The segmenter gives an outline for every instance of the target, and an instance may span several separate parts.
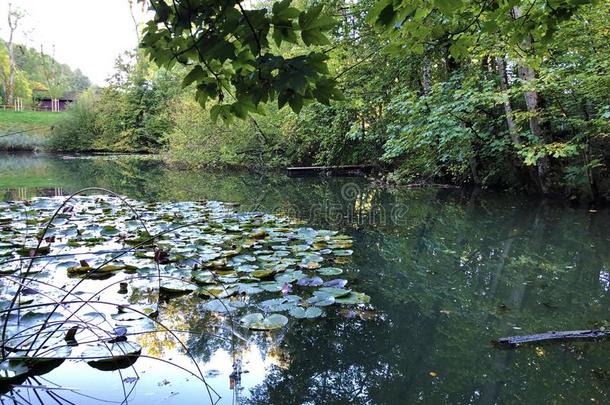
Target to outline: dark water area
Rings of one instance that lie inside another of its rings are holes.
[[[610,341],[555,344],[500,351],[490,343],[498,337],[542,332],[610,327],[610,211],[570,208],[562,203],[514,195],[439,189],[385,190],[361,178],[290,178],[277,174],[170,170],[155,158],[123,157],[68,158],[52,156],[0,155],[0,200],[20,200],[39,195],[66,196],[82,188],[101,187],[135,199],[147,201],[176,201],[211,200],[240,203],[240,210],[275,213],[300,219],[306,226],[340,231],[354,238],[353,257],[347,268],[353,286],[371,297],[372,309],[352,310],[349,314],[292,323],[280,333],[256,335],[243,341],[235,354],[225,341],[208,337],[191,337],[186,341],[212,387],[222,396],[219,403],[282,404],[532,403],[610,403]],[[183,370],[143,357],[135,363],[140,379],[135,382],[120,383],[132,374],[95,370],[75,360],[43,376],[42,385],[71,388],[57,393],[73,403],[122,402],[127,391],[130,404],[177,403],[208,403],[205,388]],[[173,341],[148,337],[141,344],[152,352],[187,369],[193,364]],[[242,357],[244,372],[240,385],[231,386],[229,376],[235,355]],[[32,391],[22,388],[20,393],[33,403],[40,403]],[[182,316],[178,307],[173,315],[178,321]]]

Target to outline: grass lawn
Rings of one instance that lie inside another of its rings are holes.
[[[63,113],[27,111],[18,112],[6,110],[0,110],[0,129],[22,127],[45,126],[50,126],[54,124]]]
[[[62,115],[62,113],[47,112],[27,111],[18,112],[5,110],[0,110],[0,150],[5,151],[30,151],[43,149],[47,141],[51,127]]]

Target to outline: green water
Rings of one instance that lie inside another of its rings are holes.
[[[219,339],[192,337],[186,341],[214,389],[222,396],[220,403],[292,404],[369,403],[397,404],[418,403],[532,403],[610,403],[610,342],[555,344],[508,351],[495,349],[489,342],[497,337],[548,331],[610,327],[610,216],[607,210],[572,209],[561,202],[483,192],[469,193],[456,190],[385,190],[361,178],[290,178],[280,175],[203,171],[189,172],[167,169],[158,160],[129,157],[79,159],[24,155],[0,155],[0,198],[6,200],[28,198],[35,195],[67,195],[84,187],[102,187],[137,199],[171,201],[208,199],[241,203],[241,209],[271,212],[297,217],[312,227],[339,230],[354,238],[353,259],[347,266],[353,287],[371,296],[372,309],[298,323],[274,336],[260,335],[240,348],[245,373],[237,390],[228,384],[232,361],[229,347]],[[143,357],[135,364],[141,378],[135,383],[120,384],[127,373],[95,371],[82,362],[72,362],[44,376],[40,383],[75,388],[57,393],[75,403],[97,403],[93,398],[122,402],[125,388],[130,404],[175,403],[207,403],[207,395],[201,385],[180,370]],[[171,341],[158,338],[147,341],[149,349],[186,368],[192,364]],[[38,404],[34,391],[21,388],[21,395]]]

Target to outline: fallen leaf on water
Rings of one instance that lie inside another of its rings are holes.
[[[434,371],[430,371],[432,372],[429,372],[429,375],[432,377],[437,377],[438,375],[438,373]]]

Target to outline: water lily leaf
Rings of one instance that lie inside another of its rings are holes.
[[[263,269],[261,270],[257,270],[250,273],[251,276],[261,279],[269,278],[275,274],[275,270],[271,269]]]
[[[258,269],[259,267],[260,266],[249,264],[243,264],[235,267],[235,270],[239,272],[250,273]]]
[[[323,285],[325,287],[343,288],[347,285],[348,281],[344,279],[334,279],[324,282]]]
[[[316,318],[321,316],[325,313],[318,307],[311,307],[305,308],[298,306],[290,309],[289,314],[294,317],[298,319],[302,319],[307,318],[307,319]]]
[[[50,253],[50,247],[51,246],[47,245],[45,246],[41,246],[37,248],[35,247],[37,246],[29,246],[31,247],[25,246],[20,248],[16,251],[20,256],[29,257],[47,255]]]
[[[338,288],[332,287],[324,287],[317,290],[319,291],[314,292],[314,294],[318,294],[322,293],[329,294],[337,298],[346,296],[351,293],[351,290],[347,289]]]
[[[112,226],[103,226],[100,232],[101,235],[108,236],[114,236],[119,234],[119,230],[116,227]]]
[[[345,250],[333,250],[333,254],[336,256],[349,256],[353,254],[353,251],[351,250],[347,250],[347,249]]]
[[[276,274],[275,279],[277,282],[284,283],[291,283],[306,277],[305,273],[299,270],[295,271],[288,271],[278,274]]]
[[[267,312],[280,312],[289,310],[297,305],[295,301],[285,298],[278,298],[276,299],[271,299],[263,301],[258,305]]]
[[[326,293],[321,292],[317,294],[315,294],[307,300],[307,303],[311,305],[318,306],[329,306],[334,304],[336,299],[333,295]]]
[[[164,294],[171,295],[179,295],[188,294],[196,290],[196,287],[192,284],[185,281],[171,279],[173,280],[163,280],[160,287],[160,292]]]
[[[234,305],[232,301],[224,299],[214,299],[201,305],[200,307],[202,310],[221,313],[231,313],[237,310],[238,307]]]
[[[343,270],[339,268],[331,267],[323,267],[325,268],[320,268],[316,270],[320,275],[328,276],[332,276],[342,274]]]
[[[343,297],[336,298],[336,302],[340,304],[364,304],[369,302],[371,298],[367,295],[363,293],[357,292],[351,292],[350,294]]]
[[[13,382],[26,377],[30,370],[25,361],[20,359],[6,359],[0,363],[0,382],[5,383]]]
[[[254,295],[263,292],[264,290],[258,287],[258,284],[248,283],[240,283],[236,285],[237,291],[242,294],[250,295]]]
[[[109,371],[126,368],[135,363],[141,352],[142,348],[138,343],[126,341],[107,344],[100,344],[94,347],[88,348],[80,355],[90,366],[103,371]]]
[[[242,326],[251,330],[260,331],[267,331],[280,329],[288,323],[288,318],[280,314],[272,314],[266,317],[260,313],[252,313],[254,314],[249,314],[241,318],[240,323]]]
[[[20,351],[11,355],[11,358],[17,360],[22,360],[30,370],[29,375],[40,375],[45,374],[60,366],[71,353],[72,352],[72,348],[63,342],[57,342],[60,346],[49,349],[41,349],[37,354],[32,351]]]
[[[279,292],[282,290],[284,283],[280,283],[275,281],[270,281],[266,282],[260,282],[259,287],[265,291],[272,292]]]
[[[297,281],[297,285],[302,286],[319,286],[323,284],[323,280],[319,277],[317,276],[313,276],[315,277],[309,277],[303,278]]]
[[[199,271],[197,272],[193,272],[192,275],[192,280],[197,283],[200,284],[212,284],[216,283],[215,276],[212,272],[206,271]]]
[[[235,294],[237,290],[233,286],[213,285],[202,287],[197,290],[198,294],[213,298],[225,298]]]

